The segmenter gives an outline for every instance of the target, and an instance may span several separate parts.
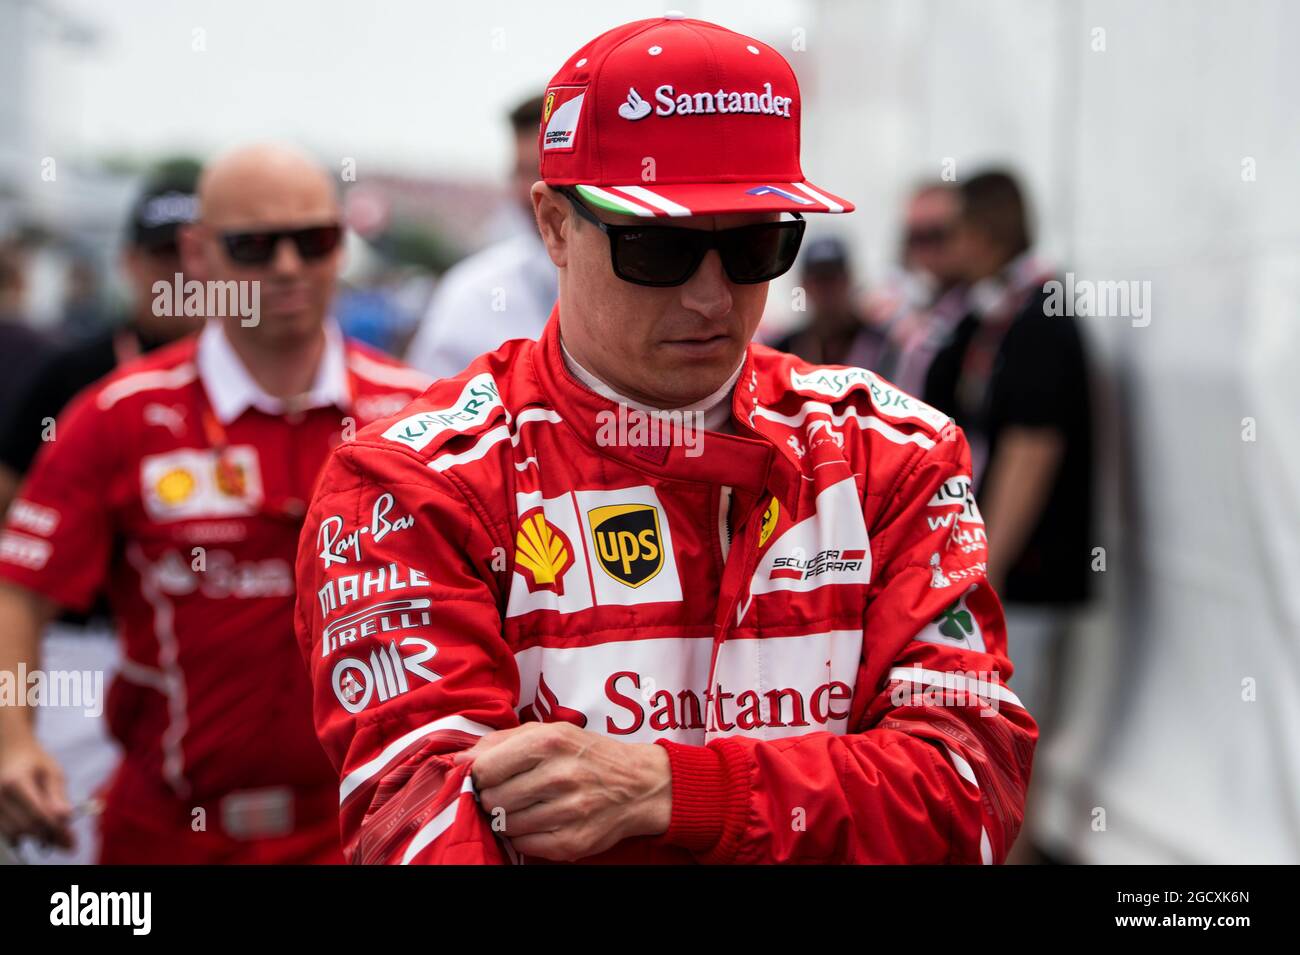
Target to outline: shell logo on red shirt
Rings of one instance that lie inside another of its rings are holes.
[[[175,505],[181,503],[192,494],[196,486],[195,478],[189,471],[183,468],[176,468],[165,473],[157,482],[155,488],[159,501],[169,505]]]
[[[553,590],[563,596],[563,575],[572,564],[572,544],[562,530],[547,521],[543,509],[538,507],[522,517],[516,537],[516,566],[527,572],[526,578],[530,592],[545,589]]]
[[[143,506],[150,518],[159,522],[225,517],[247,516],[256,512],[264,499],[257,449],[249,445],[232,445],[220,451],[210,448],[183,448],[143,457],[140,466],[140,486]]]

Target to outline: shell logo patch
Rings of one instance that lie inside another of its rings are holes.
[[[219,452],[211,448],[183,448],[144,457],[140,465],[140,487],[143,507],[152,519],[159,522],[243,516],[256,513],[264,498],[257,449],[248,445],[233,445]]]
[[[181,503],[192,494],[196,486],[195,478],[189,471],[182,468],[176,468],[165,473],[157,482],[155,489],[159,500],[169,505],[175,505]]]
[[[563,596],[563,577],[565,572],[573,563],[571,542],[562,530],[547,521],[543,509],[537,508],[522,517],[516,537],[516,565],[528,572],[526,578],[530,591],[551,589]]]

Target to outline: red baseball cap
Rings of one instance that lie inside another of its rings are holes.
[[[574,53],[547,86],[539,132],[541,178],[551,186],[574,186],[586,201],[607,211],[644,216],[681,216],[744,212],[850,212],[854,204],[806,181],[800,166],[800,93],[790,64],[773,47],[712,23],[669,12],[665,17],[624,24],[596,37]]]

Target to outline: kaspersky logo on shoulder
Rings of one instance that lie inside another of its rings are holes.
[[[486,421],[494,409],[502,406],[497,384],[490,373],[481,373],[468,380],[454,405],[446,408],[424,411],[402,418],[383,432],[383,438],[406,445],[417,451],[423,450],[436,438],[448,431],[457,432],[467,431]]]

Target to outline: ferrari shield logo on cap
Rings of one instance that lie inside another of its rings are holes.
[[[587,86],[578,86],[557,86],[548,90],[544,102],[542,129],[542,151],[570,151],[574,149]]]
[[[652,505],[638,504],[622,504],[599,507],[587,512],[599,565],[608,575],[626,586],[636,588],[655,577],[662,568],[664,559],[658,509]]]

